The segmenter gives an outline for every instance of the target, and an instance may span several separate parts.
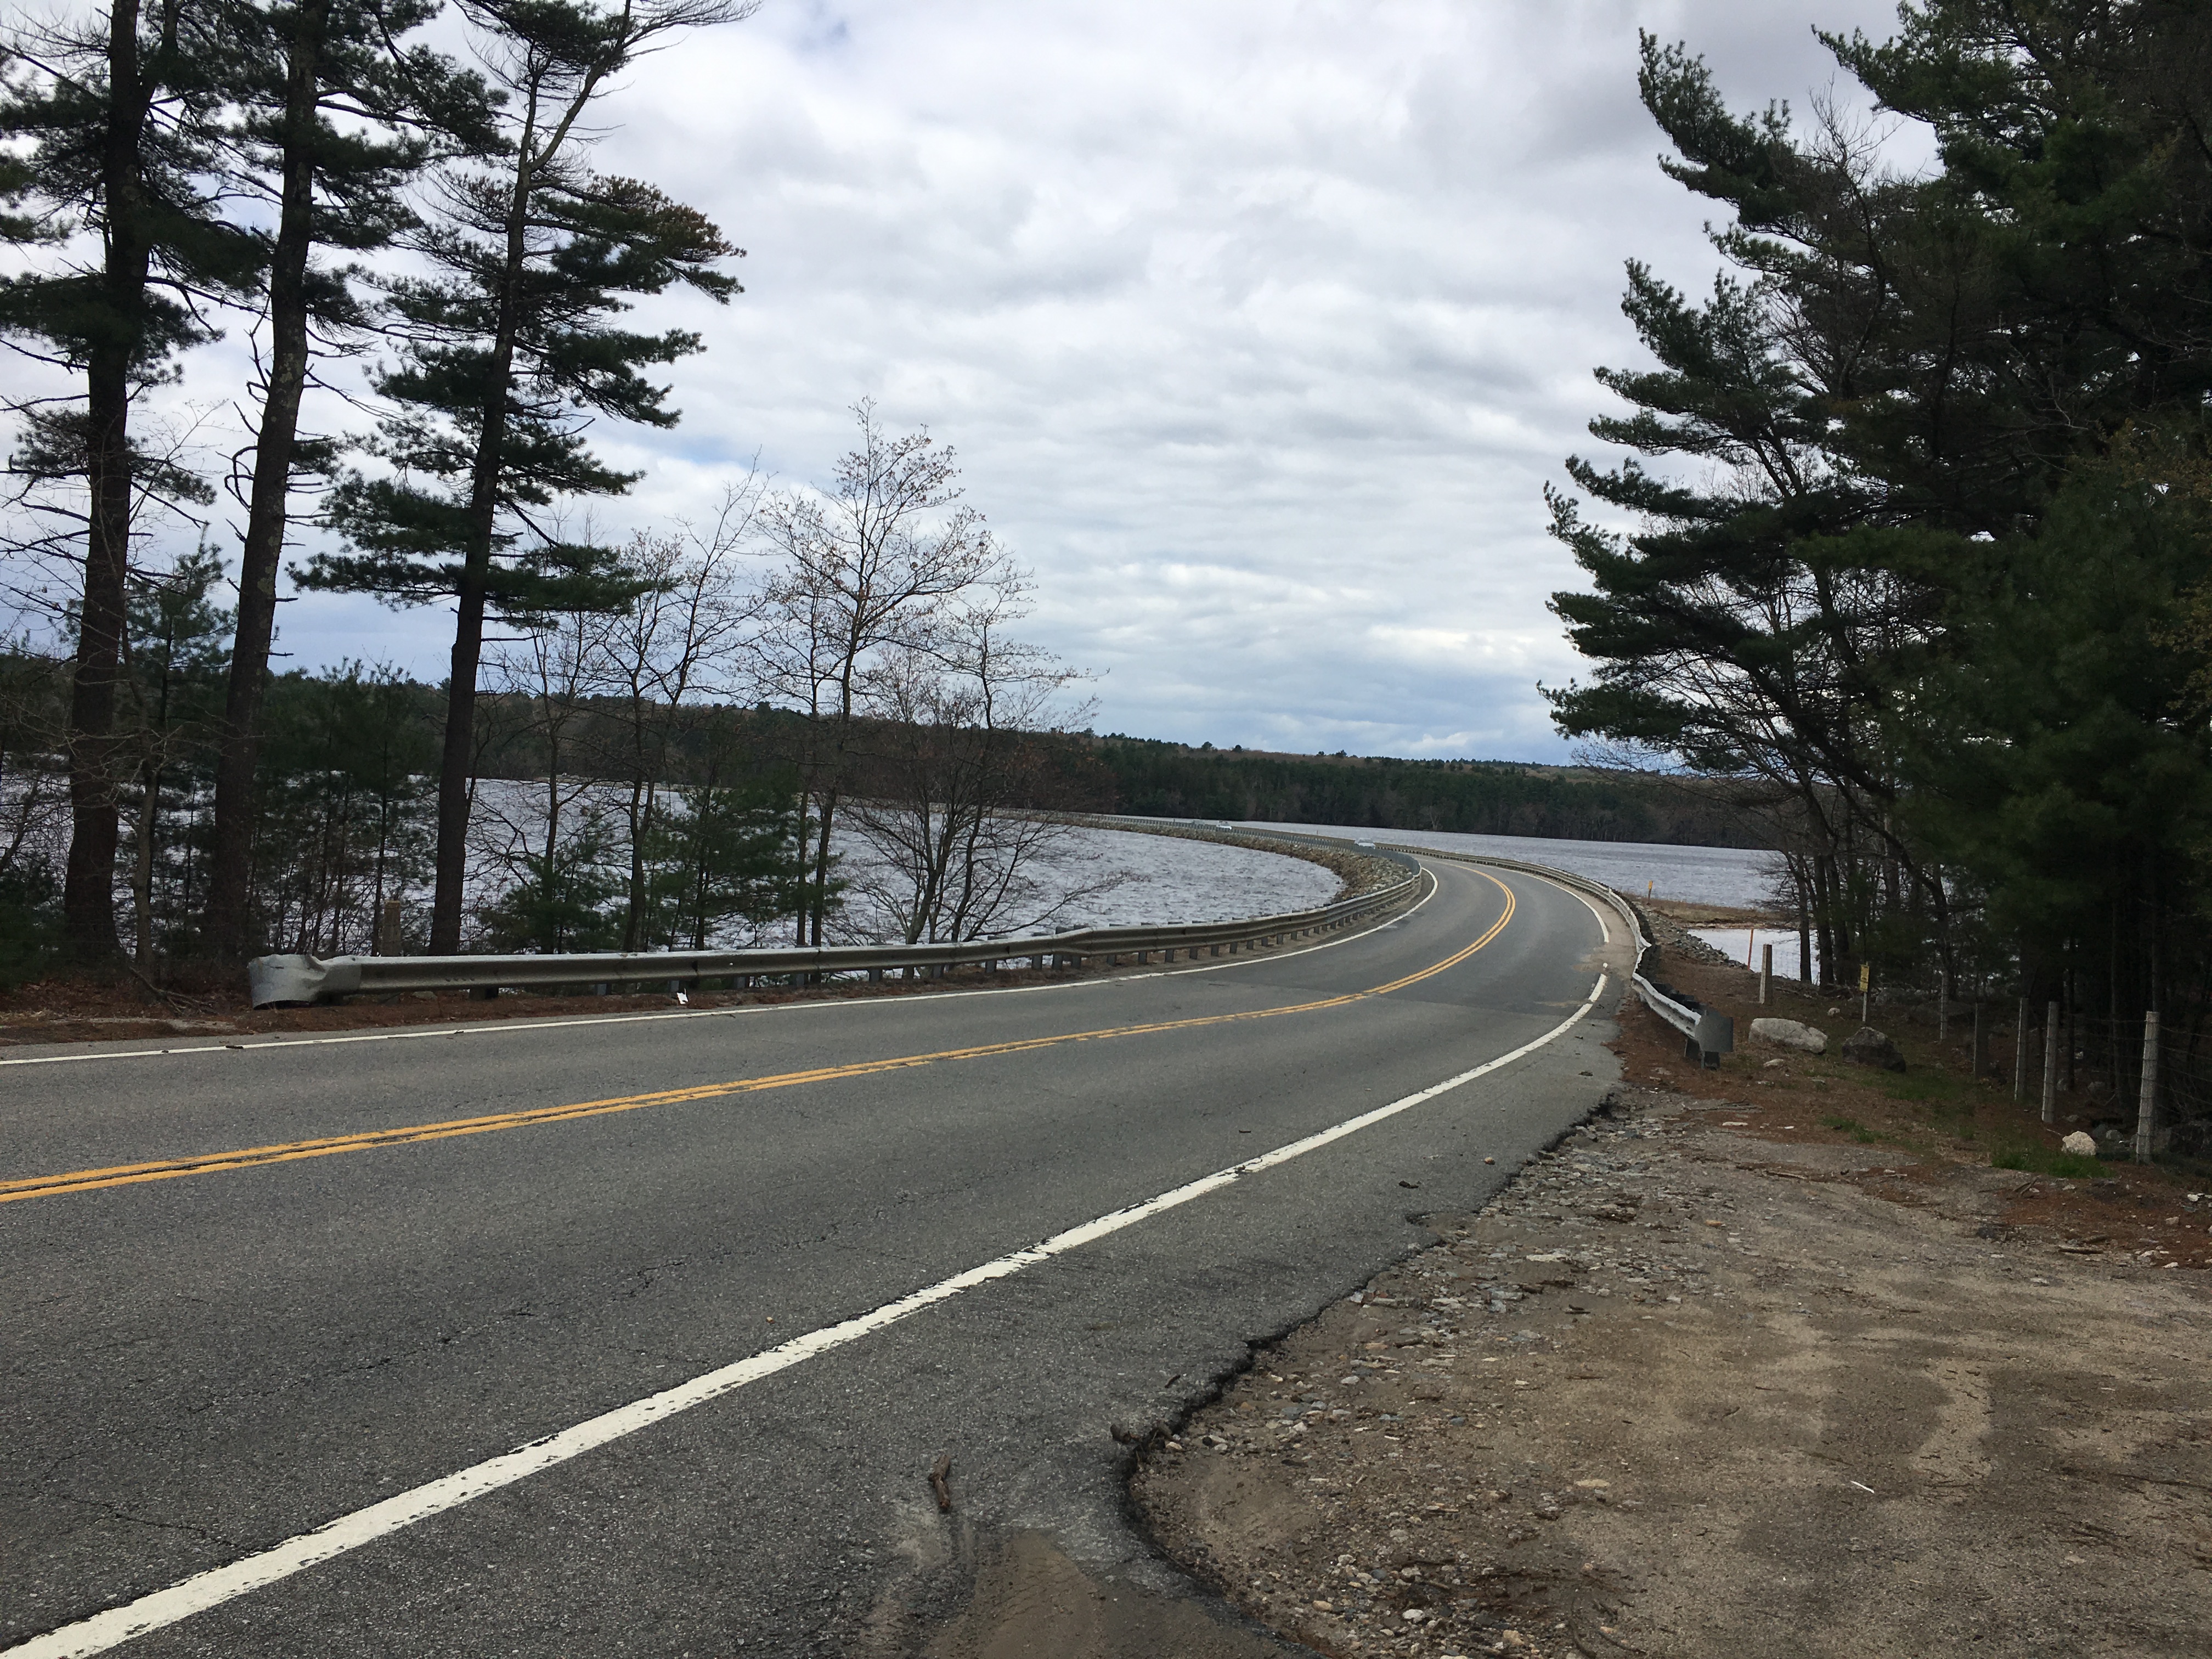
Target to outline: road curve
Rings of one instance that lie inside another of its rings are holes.
[[[1242,1361],[1248,1344],[1305,1318],[1421,1236],[1413,1215],[1472,1207],[1598,1100],[1614,1071],[1602,1044],[1626,959],[1619,922],[1541,878],[1435,861],[1423,902],[1388,926],[1265,956],[1047,987],[471,1031],[0,1066],[0,1654],[177,1656],[845,1653],[899,1650],[963,1594],[966,1568],[994,1538],[1038,1531],[1098,1574],[1164,1578],[1122,1517],[1122,1455],[1107,1425],[1163,1422]],[[926,1478],[941,1454],[953,1458],[953,1512],[939,1514]]]

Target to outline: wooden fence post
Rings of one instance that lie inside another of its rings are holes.
[[[2013,1097],[2016,1103],[2024,1102],[2028,1060],[2028,1026],[2031,1004],[2026,995],[2018,998],[2015,1024],[2015,1051],[2013,1085]]]
[[[2141,1085],[2133,1155],[2136,1162],[2148,1162],[2151,1159],[2155,1120],[2155,1101],[2159,1067],[2159,1014],[2152,1010],[2145,1014]]]
[[[1761,1006],[1768,1006],[1771,999],[1771,990],[1773,966],[1773,945],[1770,943],[1760,947],[1761,951],[1759,988],[1759,1002]]]
[[[2053,1000],[2047,1005],[2044,1048],[2044,1063],[2041,1097],[2041,1120],[2045,1125],[2054,1124],[2060,1026],[2058,1001]]]

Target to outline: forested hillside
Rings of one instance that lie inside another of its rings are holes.
[[[1547,837],[1763,848],[1775,844],[1764,821],[1747,817],[1712,781],[1476,762],[1316,757],[1217,750],[1115,737],[1098,740],[1096,755],[1110,773],[1118,811],[1136,814],[1306,823]]]

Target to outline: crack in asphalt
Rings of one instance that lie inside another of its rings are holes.
[[[131,1512],[118,1504],[64,1492],[52,1495],[63,1501],[106,1515],[115,1520],[146,1528],[178,1533],[233,1551],[240,1547],[237,1539],[191,1523],[162,1520]]]

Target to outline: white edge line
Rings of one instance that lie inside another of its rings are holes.
[[[1599,922],[1604,944],[1608,946],[1613,942],[1608,919],[1598,905],[1586,895],[1564,883],[1542,876],[1536,876],[1533,878],[1578,899]]]
[[[1571,1016],[1533,1041],[1452,1078],[1248,1160],[1080,1224],[921,1289],[850,1319],[827,1326],[337,1519],[264,1550],[4,1650],[5,1659],[84,1659],[241,1596],[860,1339],[979,1285],[1005,1279],[1258,1173],[1281,1165],[1492,1073],[1547,1045],[1578,1024],[1600,1000],[1609,978],[1601,972],[1590,994]]]
[[[886,1008],[905,1005],[905,998],[823,999],[799,1003],[608,1016],[576,1015],[556,1020],[493,1022],[451,1027],[431,1025],[320,1037],[275,1038],[267,1041],[0,1059],[0,1068],[233,1052],[252,1053],[342,1044],[447,1038],[466,1035],[494,1035],[550,1030],[574,1030],[621,1024],[794,1014],[827,1010]],[[930,1001],[1100,988],[1157,977],[1182,976],[1277,962],[1353,942],[1415,915],[1441,888],[1433,872],[1423,866],[1431,890],[1407,909],[1360,932],[1255,959],[1246,959],[1056,984],[981,988],[928,994]]]

